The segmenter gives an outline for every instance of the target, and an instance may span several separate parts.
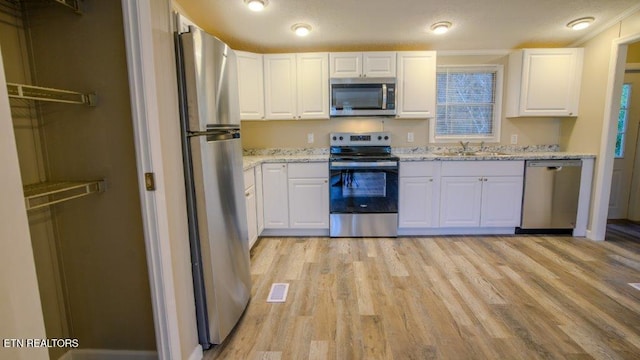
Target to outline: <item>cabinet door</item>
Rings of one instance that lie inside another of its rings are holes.
[[[496,227],[515,227],[520,225],[523,190],[523,177],[519,176],[513,176],[511,177],[485,177],[483,183],[482,195],[481,226]]]
[[[434,202],[438,199],[434,197],[434,181],[433,177],[408,177],[404,178],[400,177],[399,206],[399,228],[424,228],[437,226],[435,218],[437,207],[434,212]]]
[[[510,80],[510,92],[514,91],[513,87],[520,86],[515,94],[519,94],[517,110],[517,116],[577,116],[582,70],[582,64],[583,50],[576,48],[560,48],[556,49],[526,49],[521,52],[511,55],[509,61],[509,71],[515,73],[509,76],[519,76],[515,72],[520,70],[520,83],[512,85],[514,80]],[[516,107],[510,103],[509,108]],[[512,111],[507,114],[513,116]]]
[[[297,178],[295,179],[289,179],[289,188],[290,228],[296,228],[329,229],[329,205],[328,180],[320,178]]]
[[[397,86],[396,97],[397,95],[397,117],[402,118],[430,118],[435,116],[436,96],[436,53],[431,51],[424,52],[398,52]]]
[[[328,71],[328,53],[304,53],[296,55],[297,61],[297,114],[299,119],[329,119],[329,91],[328,86],[329,82]]]
[[[366,52],[362,54],[363,64],[362,73],[364,77],[396,77],[396,52]]]
[[[257,222],[256,201],[255,186],[251,186],[250,188],[245,190],[245,196],[247,217],[248,233],[248,241],[249,249],[251,248],[257,239],[258,235],[257,228]]]
[[[257,225],[257,234],[259,237],[264,229],[264,210],[263,191],[263,187],[262,166],[255,166],[255,185],[256,193]]]
[[[262,164],[263,177],[264,225],[265,229],[276,228],[289,228],[288,194],[287,183],[287,164]]]
[[[268,119],[278,119],[282,120],[295,119],[297,115],[296,106],[296,58],[295,54],[271,54],[264,56],[265,100],[265,117]]]
[[[354,53],[348,52],[342,52],[338,53],[330,53],[329,57],[330,59],[330,78],[339,78],[360,77],[362,73],[362,53],[358,52]]]
[[[481,177],[441,177],[441,184],[440,215],[440,227],[478,227],[480,224],[481,200],[482,196],[482,184],[483,182]]]
[[[259,120],[264,119],[264,102],[263,63],[263,55],[239,51],[236,51],[238,66],[238,85],[240,113],[241,119],[246,120]]]

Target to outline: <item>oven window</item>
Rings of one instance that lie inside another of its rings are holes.
[[[383,170],[377,169],[331,169],[330,174],[330,209],[331,213],[393,213],[397,212],[398,200],[398,173],[397,169],[387,169]]]
[[[345,197],[386,197],[386,172],[368,172],[346,171],[342,173],[342,196]]]

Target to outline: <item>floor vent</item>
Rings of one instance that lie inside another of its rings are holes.
[[[289,283],[273,283],[269,294],[267,300],[268,303],[284,303],[287,297],[289,285]]]
[[[627,283],[631,286],[638,290],[640,290],[640,283]]]

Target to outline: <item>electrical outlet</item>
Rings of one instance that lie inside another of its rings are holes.
[[[412,132],[408,132],[407,135],[407,141],[410,142],[414,142],[414,133]]]
[[[307,136],[307,142],[310,144],[314,143],[314,133],[308,133]]]
[[[516,134],[512,134],[511,137],[510,143],[514,145],[516,145],[518,142],[518,135]]]

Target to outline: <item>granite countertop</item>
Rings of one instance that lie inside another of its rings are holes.
[[[399,157],[401,161],[439,161],[443,160],[452,161],[504,160],[531,160],[538,159],[542,160],[571,159],[594,159],[596,155],[587,153],[565,152],[557,151],[558,145],[541,145],[543,146],[512,147],[503,147],[487,150],[484,154],[476,155],[447,155],[449,148],[432,147],[412,148],[393,148],[393,154]],[[243,159],[243,169],[247,170],[263,163],[319,162],[329,161],[329,150],[324,148],[314,149],[270,149],[246,150]],[[475,152],[480,149],[470,149]]]
[[[426,161],[433,160],[466,161],[489,160],[533,160],[582,159],[595,158],[595,154],[567,152],[512,152],[514,153],[494,154],[468,155],[446,155],[431,153],[419,153],[397,154],[401,161]]]

